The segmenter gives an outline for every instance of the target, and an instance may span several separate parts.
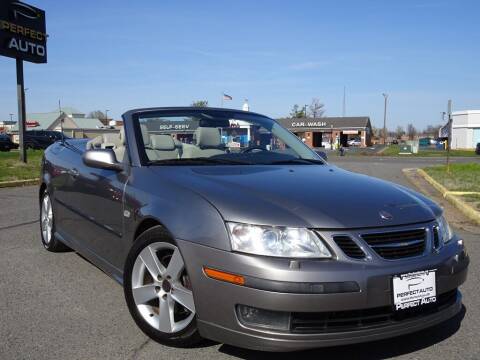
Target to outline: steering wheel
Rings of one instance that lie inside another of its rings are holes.
[[[264,147],[257,145],[251,145],[253,146],[248,146],[248,147],[241,150],[241,153],[246,153],[250,152],[254,150],[267,151]]]

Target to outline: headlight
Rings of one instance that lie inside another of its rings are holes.
[[[312,231],[304,228],[297,228],[279,227],[261,226],[229,222],[227,225],[231,237],[232,249],[236,251],[260,255],[280,257],[305,258],[329,258],[332,256],[329,250],[322,240]]]
[[[448,243],[453,237],[453,233],[447,221],[443,215],[438,218],[437,219],[439,233],[440,237],[443,241],[443,243]]]

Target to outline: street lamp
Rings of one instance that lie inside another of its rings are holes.
[[[382,94],[384,98],[384,119],[383,136],[383,143],[385,146],[386,142],[386,128],[387,110],[387,106],[388,94],[384,93],[382,93]]]

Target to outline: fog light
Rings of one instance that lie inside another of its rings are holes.
[[[260,309],[244,305],[237,305],[236,309],[238,318],[243,325],[251,327],[257,327],[270,329],[283,330],[289,330],[290,316],[290,312],[285,312],[275,311]]]

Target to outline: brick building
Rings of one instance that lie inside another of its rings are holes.
[[[332,144],[339,144],[345,147],[348,147],[348,141],[353,139],[360,140],[360,147],[366,147],[371,145],[371,141],[372,131],[370,117],[323,117],[321,118],[285,118],[277,119],[278,122],[302,139],[308,145],[313,148],[329,147]]]

